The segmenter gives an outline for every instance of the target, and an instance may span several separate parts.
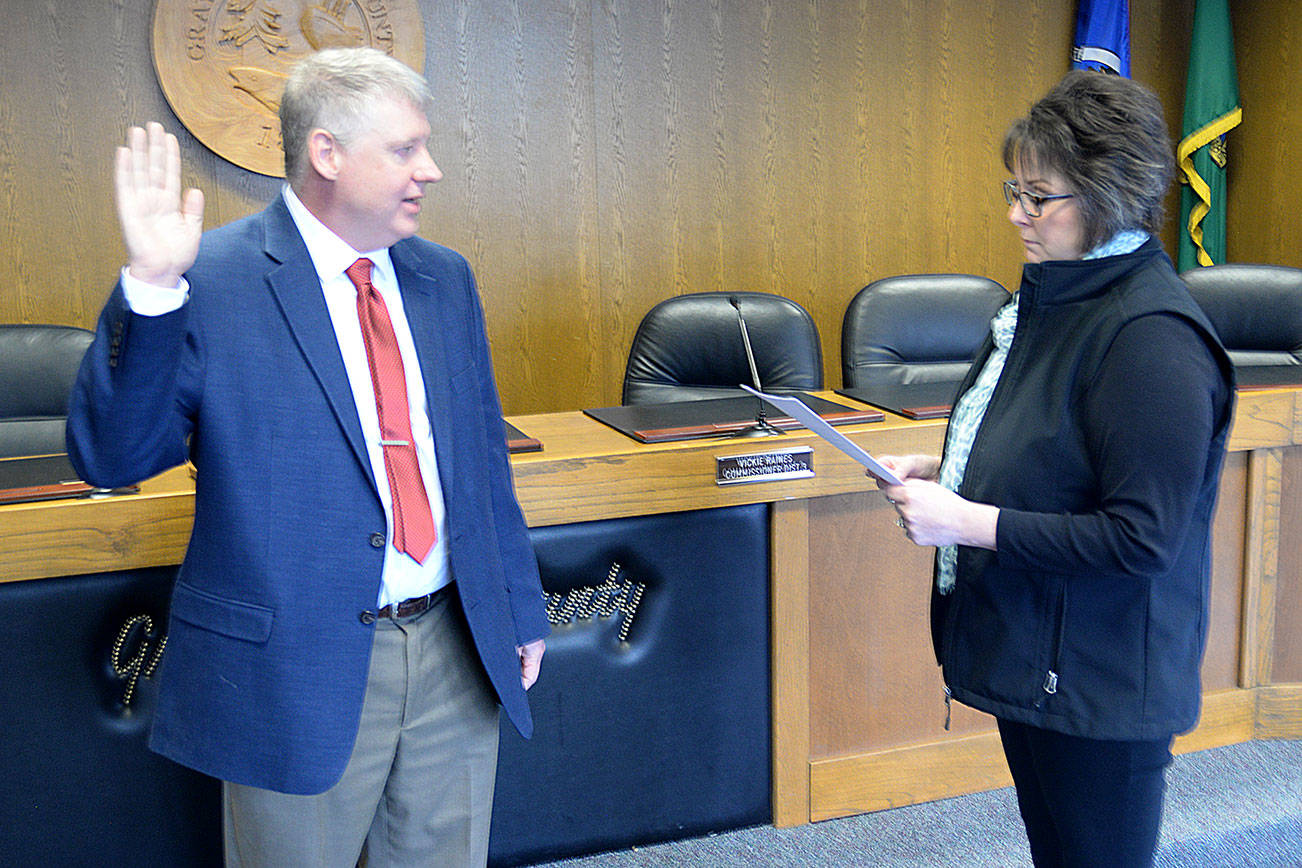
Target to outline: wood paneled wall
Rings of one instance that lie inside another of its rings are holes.
[[[1302,186],[1297,182],[1302,161],[1302,4],[1288,0],[1231,0],[1231,11],[1243,122],[1228,135],[1227,257],[1232,261],[1268,263],[1302,267]]]
[[[866,281],[896,273],[965,270],[1015,284],[1021,254],[996,185],[1005,175],[997,154],[1004,128],[1066,70],[1076,4],[1070,0],[981,3],[935,0],[421,0],[426,30],[426,71],[439,99],[433,154],[447,176],[429,195],[421,233],[466,253],[480,280],[505,410],[518,414],[617,404],[627,348],[642,314],[665,296],[700,290],[760,290],[786,295],[810,309],[822,333],[827,383],[840,384],[839,324],[847,301]],[[0,226],[0,321],[92,323],[124,257],[110,194],[110,154],[128,124],[158,117],[181,135],[186,182],[205,189],[210,227],[251,213],[276,193],[279,181],[245,172],[214,155],[179,128],[155,81],[149,50],[152,2],[45,0],[10,16],[0,32]],[[1281,38],[1295,58],[1302,9],[1235,1],[1246,116],[1235,172],[1258,180],[1232,188],[1229,247],[1234,257],[1299,264],[1298,190],[1288,179],[1302,115],[1285,97],[1298,92],[1299,64],[1279,63]],[[1177,134],[1193,0],[1131,0],[1133,73],[1161,94]],[[1163,240],[1174,249],[1174,220]]]

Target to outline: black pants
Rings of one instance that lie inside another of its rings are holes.
[[[1123,866],[1151,866],[1157,842],[1165,782],[1164,770],[1171,760],[1171,737],[1153,741],[1108,741],[1079,738],[999,719],[999,732],[1012,774],[1035,868]]]

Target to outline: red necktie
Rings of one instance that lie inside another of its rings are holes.
[[[362,257],[344,272],[357,288],[357,309],[377,405],[382,452],[392,500],[394,547],[422,563],[437,539],[427,494],[420,470],[412,434],[408,397],[403,366],[396,337],[383,299],[370,281],[372,262]]]

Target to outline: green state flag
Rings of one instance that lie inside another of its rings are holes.
[[[1226,155],[1225,134],[1240,123],[1241,119],[1228,0],[1196,0],[1181,139],[1177,149],[1177,161],[1182,180],[1186,182],[1181,194],[1181,226],[1177,266],[1182,271],[1201,265],[1225,263],[1226,183]]]

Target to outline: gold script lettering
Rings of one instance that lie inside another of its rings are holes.
[[[159,636],[155,633],[153,620],[147,615],[141,614],[129,618],[119,631],[113,645],[110,660],[114,673],[128,682],[121,702],[124,707],[129,707],[139,678],[152,676],[162,658],[167,639],[166,635]],[[135,653],[124,661],[124,651],[132,639],[136,639]]]

